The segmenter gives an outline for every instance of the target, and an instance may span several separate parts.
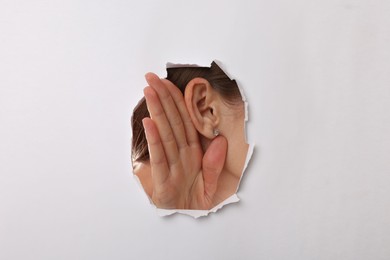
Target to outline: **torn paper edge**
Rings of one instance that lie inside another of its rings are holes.
[[[156,208],[157,212],[158,215],[162,217],[171,215],[177,213],[183,214],[191,216],[195,218],[200,218],[198,217],[206,216],[210,213],[214,213],[220,209],[224,206],[228,204],[237,202],[240,200],[236,194],[233,194],[228,198],[223,201],[216,206],[209,210],[187,210],[175,209],[169,210],[171,209],[164,209]]]
[[[155,208],[158,215],[162,217],[172,215],[178,213],[191,216],[195,218],[206,216],[211,213],[214,213],[226,205],[240,201],[240,200],[237,194],[239,188],[247,167],[252,157],[255,145],[248,142],[247,123],[249,118],[248,113],[248,103],[242,87],[237,83],[244,105],[245,113],[244,123],[245,141],[249,145],[243,170],[235,193],[211,209],[209,210],[197,210],[175,209],[167,209],[157,208],[156,206],[146,193],[139,178],[134,173],[133,175],[141,188],[148,199],[151,205]],[[186,64],[167,62],[166,64],[166,68],[173,68],[196,67],[210,67],[208,66],[201,66],[197,64]],[[235,79],[230,74],[226,72],[224,67],[219,60],[213,60],[224,72],[231,80]]]
[[[177,63],[167,62],[166,65],[166,69],[174,68],[178,68],[193,67],[203,67],[196,64],[185,64]]]

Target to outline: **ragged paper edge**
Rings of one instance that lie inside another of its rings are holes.
[[[245,173],[247,167],[252,157],[255,145],[254,143],[249,143],[248,138],[247,127],[247,123],[249,120],[249,110],[248,105],[249,107],[243,88],[238,84],[236,85],[238,86],[242,99],[243,103],[244,101],[245,111],[244,126],[245,138],[245,142],[249,145],[247,154],[244,166],[243,171],[240,178],[239,182],[237,186],[236,193],[237,193],[241,183],[241,181]],[[233,78],[231,76],[227,74],[231,79]]]
[[[216,206],[209,210],[191,210],[171,209],[173,210],[156,208],[157,212],[158,215],[162,217],[171,215],[177,213],[183,214],[191,216],[195,218],[206,216],[210,213],[214,213],[216,212],[224,206],[228,204],[237,202],[240,200],[237,195],[238,194],[234,194]]]
[[[167,62],[166,65],[166,69],[175,68],[197,67],[205,67],[207,66],[202,66],[195,64],[185,64],[177,63]]]
[[[226,205],[233,203],[239,202],[240,200],[237,194],[239,188],[247,167],[252,157],[255,145],[248,142],[247,133],[247,123],[249,119],[248,112],[248,103],[242,87],[238,83],[237,85],[244,103],[245,113],[244,123],[245,141],[249,145],[243,170],[235,193],[211,209],[209,210],[196,210],[174,209],[165,209],[157,208],[156,206],[146,193],[138,177],[134,173],[133,175],[141,189],[143,190],[145,195],[148,199],[150,204],[155,208],[158,215],[162,217],[168,216],[177,213],[191,216],[195,218],[206,216],[211,213],[215,213]],[[172,68],[197,67],[208,67],[206,66],[201,66],[197,64],[187,64],[173,63],[169,62],[165,64],[167,69]],[[230,74],[226,72],[223,65],[218,60],[214,60],[217,64],[224,72],[230,79],[234,79]]]

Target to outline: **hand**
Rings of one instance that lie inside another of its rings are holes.
[[[217,190],[218,179],[222,171],[225,162],[227,150],[227,139],[222,136],[215,137],[203,153],[198,134],[191,120],[186,108],[183,95],[177,87],[167,80],[161,79],[153,73],[149,73],[145,76],[149,86],[144,89],[145,98],[151,118],[144,118],[143,123],[148,143],[153,187],[152,200],[158,208],[171,209],[209,209],[215,206],[215,194]]]

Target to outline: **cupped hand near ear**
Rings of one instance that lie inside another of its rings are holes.
[[[222,136],[215,137],[203,153],[198,134],[188,114],[183,95],[177,87],[167,80],[163,79],[152,73],[148,73],[145,77],[149,85],[144,90],[145,97],[151,118],[144,118],[143,123],[149,148],[151,171],[153,186],[152,200],[158,208],[171,209],[209,209],[216,205],[215,195],[218,184],[218,180],[225,162],[227,150],[227,139]]]

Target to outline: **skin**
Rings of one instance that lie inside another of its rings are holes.
[[[193,102],[197,94],[188,87],[184,97],[177,87],[167,80],[161,79],[153,73],[148,73],[145,77],[149,85],[143,90],[151,118],[143,118],[143,123],[146,135],[150,157],[150,161],[140,162],[133,162],[134,173],[138,176],[147,194],[158,208],[173,209],[210,209],[236,192],[245,162],[248,146],[245,141],[244,126],[244,102],[233,108],[225,103],[221,97],[211,88],[206,88],[198,93],[207,93],[205,104],[200,110],[193,105],[201,102]],[[216,125],[221,132],[220,136],[214,137],[211,131]],[[203,79],[196,79],[193,84],[206,84]]]

